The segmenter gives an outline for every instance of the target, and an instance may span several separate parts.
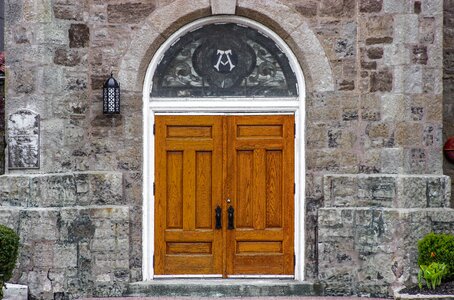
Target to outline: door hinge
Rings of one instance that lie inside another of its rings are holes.
[[[153,196],[155,196],[155,183],[153,183]]]
[[[296,267],[296,256],[294,253],[294,267]]]
[[[155,135],[156,131],[156,126],[157,125],[153,124],[153,135]]]
[[[296,139],[296,123],[294,123],[294,136]]]
[[[294,183],[294,196],[296,193],[296,183]]]
[[[154,269],[155,267],[155,257],[153,254],[152,263]]]

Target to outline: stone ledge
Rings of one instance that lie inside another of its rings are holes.
[[[401,208],[425,208],[450,207],[450,177],[442,175],[411,175],[389,174],[333,174],[324,176],[324,185],[325,207],[378,207]]]
[[[406,294],[401,294],[398,292],[397,291],[394,295],[394,299],[399,300],[403,299],[408,300],[424,299],[429,300],[435,299],[442,300],[452,300],[454,299],[454,295],[426,295],[418,294],[414,295]]]
[[[323,287],[319,284],[308,282],[299,282],[294,280],[264,279],[227,279],[158,279],[153,281],[131,283],[128,287],[127,296],[141,297],[145,296],[190,297],[249,297],[272,296],[298,296],[307,295],[305,296],[322,295]]]
[[[4,295],[3,299],[6,300],[27,300],[28,298],[28,287],[24,285],[6,283],[6,290],[4,287],[3,290]]]
[[[0,206],[9,207],[66,207],[96,205],[113,205],[124,204],[123,189],[123,174],[120,172],[95,172],[90,172],[59,173],[49,174],[0,175]]]

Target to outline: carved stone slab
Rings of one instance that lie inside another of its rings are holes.
[[[219,14],[234,15],[236,10],[236,8],[237,0],[211,0],[211,4],[212,14],[215,15]]]
[[[23,109],[9,115],[8,122],[8,169],[35,169],[40,167],[40,151],[39,147],[40,143],[40,115],[28,110]]]

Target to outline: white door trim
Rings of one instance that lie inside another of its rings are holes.
[[[152,280],[154,276],[153,262],[154,244],[154,198],[153,194],[154,172],[154,144],[153,127],[155,114],[160,113],[185,114],[191,115],[216,114],[249,114],[294,113],[297,131],[295,142],[295,176],[296,190],[295,194],[294,243],[296,259],[294,276],[296,280],[304,281],[305,251],[305,119],[305,80],[300,66],[294,54],[285,42],[275,33],[261,24],[246,18],[237,16],[214,16],[197,20],[184,26],[172,35],[157,51],[150,63],[145,77],[143,91],[143,139],[144,143],[143,150],[143,194],[142,243],[143,248],[142,263],[143,281]],[[194,100],[190,98],[160,99],[151,98],[152,80],[155,70],[166,50],[172,45],[183,35],[202,26],[213,23],[228,23],[230,22],[246,25],[259,31],[271,38],[288,57],[290,65],[295,73],[298,81],[299,97],[294,99],[284,98],[271,99],[267,98],[257,98],[249,99],[228,97],[222,98],[206,98]]]

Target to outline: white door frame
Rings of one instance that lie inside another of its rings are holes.
[[[153,128],[155,114],[179,114],[194,115],[217,114],[221,115],[228,114],[274,114],[291,113],[295,114],[296,129],[295,150],[295,176],[296,190],[295,194],[294,239],[294,249],[296,257],[294,278],[300,281],[304,280],[305,252],[305,128],[305,80],[300,66],[294,54],[285,42],[274,32],[259,23],[243,17],[233,16],[214,16],[197,20],[184,26],[172,35],[158,50],[149,64],[144,82],[143,93],[143,138],[144,142],[143,153],[143,199],[142,242],[143,250],[142,263],[143,281],[152,280],[154,276],[153,262],[154,244],[154,198],[153,194],[154,174],[154,153],[155,147],[154,143]],[[183,35],[202,26],[213,23],[231,23],[242,24],[255,29],[272,39],[276,44],[286,55],[297,79],[299,96],[294,98],[236,98],[232,97],[214,98],[200,98],[196,100],[192,98],[151,98],[150,93],[152,89],[152,79],[157,66],[167,50]]]

